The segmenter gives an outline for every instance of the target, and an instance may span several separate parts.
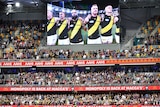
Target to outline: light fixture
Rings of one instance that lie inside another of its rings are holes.
[[[87,14],[87,11],[83,11],[84,14]]]
[[[16,2],[15,5],[16,7],[20,7],[20,3],[18,2]]]
[[[37,3],[35,3],[35,5],[37,8],[39,4]]]
[[[38,7],[39,5],[39,3],[37,1],[33,0],[29,3],[36,5],[34,6]]]
[[[79,14],[83,14],[83,11],[79,11]]]
[[[7,4],[7,7],[10,8],[13,6],[11,4]]]
[[[68,9],[67,8],[66,13],[71,13],[71,11],[72,10]]]
[[[56,7],[55,10],[56,11],[58,11],[60,9]]]
[[[9,12],[6,12],[6,15],[9,15]]]

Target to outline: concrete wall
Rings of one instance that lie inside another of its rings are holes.
[[[121,17],[121,25],[127,29],[136,29],[141,26],[142,22],[143,23],[148,19],[156,15],[160,15],[160,8],[143,8],[139,9],[123,9],[120,11]]]
[[[106,44],[102,45],[81,45],[75,46],[71,45],[65,46],[54,46],[40,47],[40,49],[45,49],[43,48],[47,49],[45,48],[50,49],[55,49],[53,50],[60,49],[64,49],[65,50],[70,49],[75,51],[79,51],[88,50],[88,51],[93,50],[103,50],[104,49],[109,50],[107,49],[114,50],[119,50],[120,48],[120,44]]]
[[[138,9],[122,9],[120,12],[121,16],[120,19],[121,26],[123,26],[126,30],[126,34],[125,39],[129,40],[127,39],[131,38],[129,37],[135,35],[136,32],[140,26],[144,23],[145,23],[145,21],[156,15],[160,15],[160,8],[140,8]]]
[[[9,21],[14,20],[45,20],[46,18],[46,16],[44,12],[40,13],[9,13],[7,16],[5,13],[1,14],[0,19],[7,20],[11,20]]]

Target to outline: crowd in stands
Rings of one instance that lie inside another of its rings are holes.
[[[156,29],[156,28],[160,22],[160,16],[155,16],[153,17],[148,20],[142,25],[141,30],[139,33],[139,36],[138,34],[136,38],[135,36],[134,45],[140,44],[144,44],[148,46],[149,45],[160,45],[160,27]],[[154,32],[156,31],[156,33],[152,33]]]
[[[144,43],[144,46],[135,46],[128,50],[97,50],[89,51],[85,50],[76,52],[71,50],[65,50],[61,49],[57,50],[51,49],[43,49],[39,50],[37,49],[40,45],[43,34],[45,30],[45,26],[41,23],[36,24],[29,22],[27,25],[25,21],[20,24],[16,21],[15,23],[4,25],[6,24],[0,24],[0,60],[18,60],[20,59],[25,60],[27,59],[32,60],[36,60],[47,59],[45,60],[66,59],[109,59],[130,58],[153,57],[160,57],[160,34],[159,32],[154,35],[147,37]],[[81,85],[88,86],[97,85],[101,86],[106,85],[149,85],[147,84],[160,85],[160,72],[154,72],[146,70],[147,71],[134,71],[134,73],[131,69],[123,70],[119,70],[108,67],[108,68],[100,70],[79,71],[73,70],[73,72],[67,72],[63,70],[46,71],[46,70],[39,69],[35,71],[25,71],[25,69],[19,72],[15,73],[0,73],[0,86],[11,86],[26,85],[43,86],[50,86],[59,85],[68,86]],[[118,93],[90,94],[76,94],[78,93],[70,94],[48,94],[44,93],[38,94],[33,93],[31,94],[10,94],[0,93],[0,105],[134,105],[138,104],[147,105],[160,105],[160,93],[122,93]],[[146,26],[142,30],[143,33],[148,34],[152,32],[155,26],[159,25],[159,19],[152,21],[148,21]]]
[[[4,26],[0,25],[0,49],[5,49],[9,44],[9,40],[10,38],[9,35],[4,35],[6,34],[2,32],[7,32],[7,30],[6,30],[7,28]],[[4,28],[5,28],[6,28],[5,30]],[[8,39],[8,38],[9,38],[9,39]]]
[[[18,95],[14,94],[4,95],[0,94],[0,105],[140,105],[138,104],[145,105],[160,105],[160,93],[138,93],[127,93],[129,94],[121,93],[111,93],[107,94],[31,94],[33,95],[26,94]]]
[[[24,48],[30,49],[37,48],[39,46],[41,38],[42,38],[42,33],[45,32],[45,23],[42,21],[27,21],[23,22],[25,21],[13,22],[14,21],[10,22],[4,22],[1,24],[0,25],[0,41],[2,42],[1,49],[3,49],[7,48],[7,44],[12,43],[13,45],[12,49],[13,48],[18,49],[26,49]]]
[[[158,33],[158,32],[153,35],[149,36],[145,39],[144,44],[148,46],[149,45],[160,45],[160,32]]]
[[[8,59],[6,60],[14,59],[12,60],[21,59],[38,59],[36,60],[45,59],[107,59],[118,58],[147,57],[155,57],[160,56],[160,47],[158,46],[155,47],[151,45],[160,45],[160,38],[159,33],[158,31],[155,35],[147,37],[144,43],[145,45],[141,47],[137,46],[133,47],[129,50],[97,50],[89,51],[85,50],[83,51],[75,52],[71,50],[64,50],[58,49],[60,50],[49,49],[45,49],[39,50],[37,49],[40,45],[42,37],[43,39],[43,34],[45,31],[45,22],[41,21],[17,21],[14,22],[3,22],[6,24],[0,24],[0,59]],[[156,16],[151,21],[147,21],[146,26],[150,26],[152,25],[157,26],[159,23],[159,19],[160,17]]]
[[[78,52],[70,50],[56,49],[57,50],[51,49],[43,49],[39,50],[35,49],[18,49],[16,53],[14,50],[13,50],[9,52],[5,52],[1,55],[1,59],[5,59],[9,60],[14,59],[12,60],[23,59],[28,59],[39,60],[44,59],[48,60],[63,59],[111,59],[128,58],[132,58],[149,57],[159,57],[160,55],[160,48],[159,46],[153,47],[155,46],[137,46],[133,47],[129,50],[108,50],[110,49],[88,51],[86,50],[82,51],[78,51]]]
[[[50,70],[42,69],[32,70],[28,69],[28,71],[24,69],[19,72],[15,73],[15,71],[11,71],[10,73],[7,73],[7,71],[2,71],[5,72],[1,74],[0,77],[1,77],[0,82],[1,85],[11,86],[18,85],[29,85],[44,86],[42,85],[48,86],[61,85],[65,86],[74,85],[83,85],[87,86],[98,85],[102,86],[105,85],[140,85],[144,84],[145,85],[152,84],[156,85],[160,84],[160,73],[158,72],[156,72],[157,71],[159,70],[158,66],[152,67],[152,70],[146,67],[146,68],[141,66],[141,68],[129,68],[126,70],[121,68],[115,67],[106,67],[106,68],[87,70],[89,71],[79,68],[74,68],[67,70],[67,68],[65,69],[61,69],[57,70],[49,69]],[[151,71],[156,71],[155,72],[151,72]]]
[[[146,21],[141,28],[141,33],[143,33],[147,35],[151,33],[154,29],[160,22],[160,16],[155,16],[151,18]]]

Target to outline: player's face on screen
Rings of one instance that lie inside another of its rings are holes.
[[[59,18],[62,19],[66,18],[65,17],[65,16],[64,12],[60,12],[59,14]]]
[[[72,10],[72,16],[77,16],[77,14],[76,10]]]
[[[98,6],[97,5],[93,5],[91,9],[91,14],[96,15],[98,14]]]
[[[53,15],[52,11],[48,10],[47,13],[47,19],[50,20],[53,16]]]
[[[113,9],[111,5],[105,7],[105,11],[106,15],[111,16],[112,14]]]

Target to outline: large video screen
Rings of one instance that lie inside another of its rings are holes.
[[[76,8],[77,9],[66,8],[50,4],[47,4],[47,21],[48,19],[47,28],[47,45],[78,45],[97,44],[105,44],[120,43],[120,30],[119,25],[120,21],[119,16],[119,10],[118,6],[116,7],[111,6],[113,5],[106,5],[104,9],[99,9],[98,5],[96,4],[91,5],[89,10],[80,9]]]

